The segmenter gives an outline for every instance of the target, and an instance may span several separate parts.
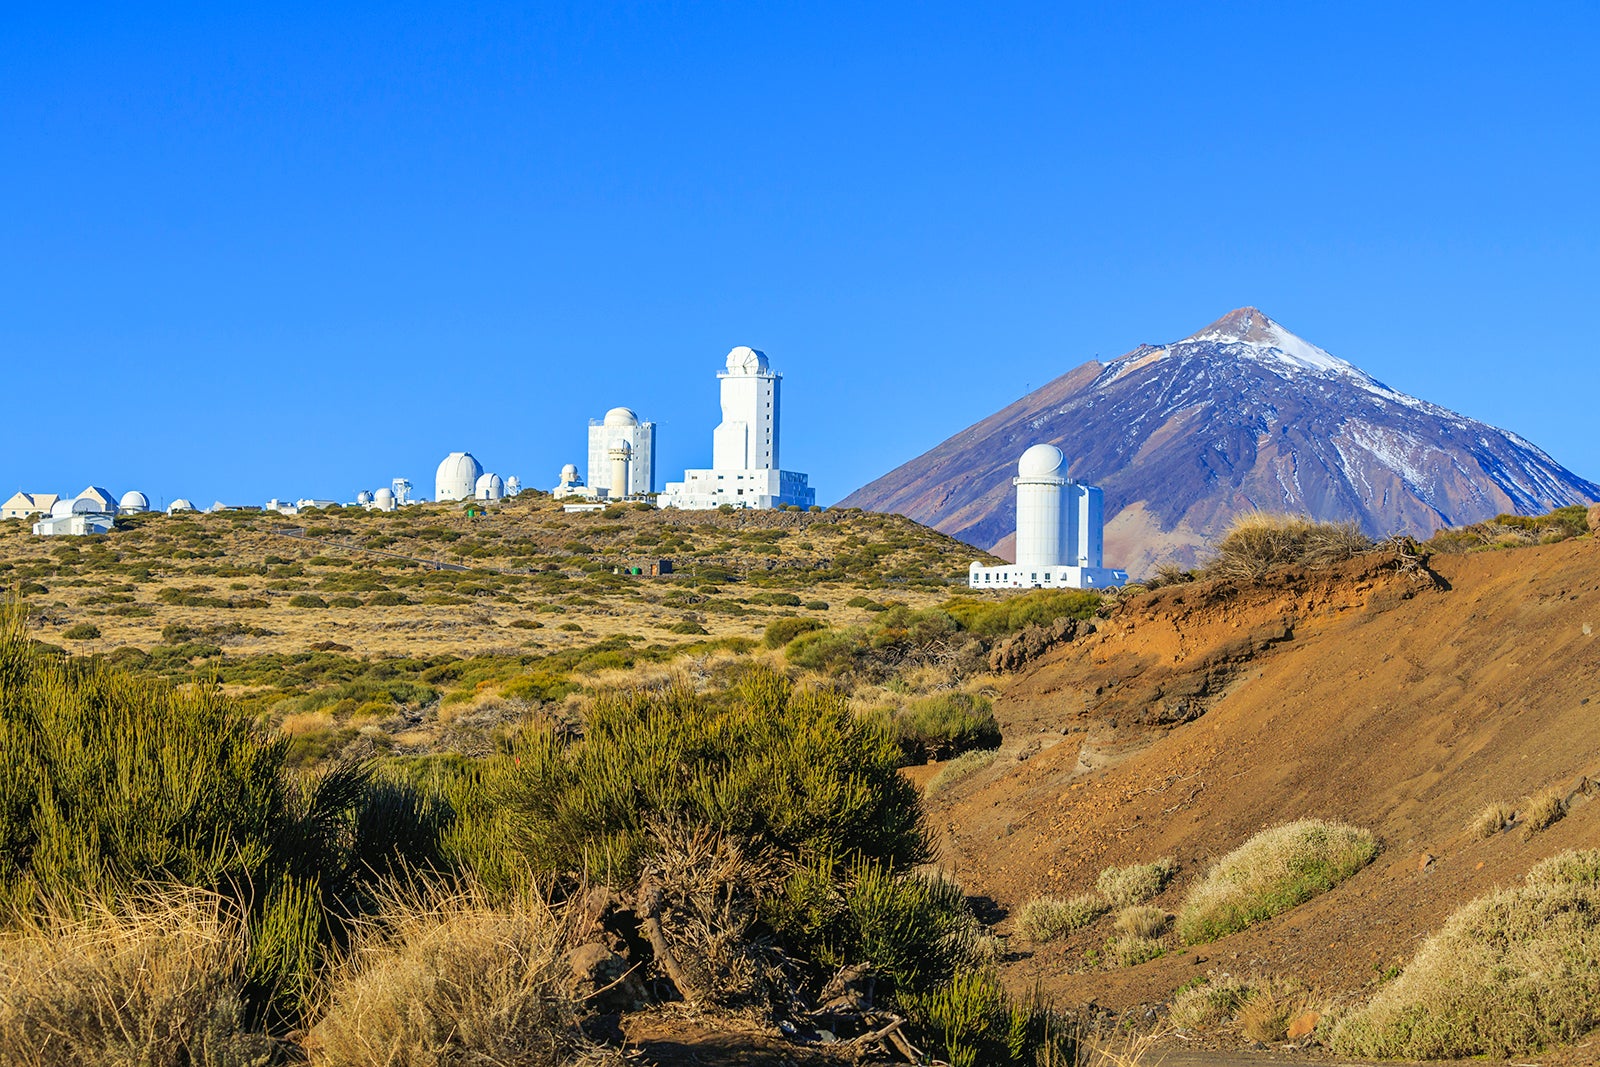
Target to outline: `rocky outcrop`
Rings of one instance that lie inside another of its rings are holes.
[[[1056,646],[1074,640],[1081,628],[1092,633],[1093,625],[1070,618],[1062,618],[1046,624],[1031,624],[1015,635],[1000,642],[990,652],[988,661],[991,672],[1002,673],[1018,670]]]

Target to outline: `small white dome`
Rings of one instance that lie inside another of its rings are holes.
[[[483,468],[469,452],[452,452],[442,461],[437,470],[435,499],[441,501],[471,499],[477,479],[483,474]]]
[[[505,478],[505,490],[507,495],[517,495],[521,489],[520,477],[514,475]]]
[[[1054,445],[1041,443],[1032,446],[1023,453],[1018,464],[1018,473],[1020,477],[1064,477],[1066,462],[1065,454]]]
[[[194,511],[195,508],[191,501],[185,498],[178,498],[171,503],[167,509],[169,514],[177,512]]]
[[[393,503],[395,499],[395,493],[389,488],[385,487],[377,490],[372,495],[372,502],[378,504],[389,503]]]
[[[63,498],[55,502],[52,506],[50,512],[50,517],[55,518],[66,516],[74,513],[76,509],[74,505],[77,503],[77,498]]]
[[[575,464],[567,463],[561,469],[560,478],[561,482],[569,484],[576,484],[579,480],[579,474],[578,469]]]
[[[745,374],[764,373],[769,370],[768,360],[764,353],[746,346],[737,346],[730,351],[727,357],[726,364],[728,371],[735,374]]]
[[[140,512],[149,510],[149,501],[146,495],[138,491],[128,491],[120,497],[119,509],[131,512]]]
[[[618,407],[608,410],[604,417],[604,425],[608,427],[633,427],[639,424],[638,416],[631,410],[625,407]]]
[[[363,490],[357,493],[356,503],[363,506],[370,504],[373,500],[373,493]]]
[[[481,500],[498,500],[504,496],[504,482],[498,474],[492,473],[485,473],[476,479],[474,487],[474,498]]]

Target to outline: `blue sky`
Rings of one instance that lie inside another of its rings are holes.
[[[1600,9],[1589,3],[1409,5],[590,4],[570,5],[228,5],[6,6],[0,13],[0,353],[11,401],[0,427],[0,489],[76,490],[86,483],[241,503],[301,495],[347,497],[401,474],[429,490],[438,458],[465,447],[492,469],[548,487],[564,461],[583,462],[585,421],[620,403],[658,421],[660,480],[708,462],[717,410],[715,372],[733,344],[762,347],[785,376],[784,466],[809,472],[822,501],[832,501],[1084,360],[1180,337],[1246,303],[1393,386],[1524,434],[1581,475],[1600,480],[1595,340],[1600,334]]]

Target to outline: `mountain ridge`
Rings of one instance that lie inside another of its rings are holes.
[[[1301,512],[1323,520],[1355,520],[1372,536],[1400,533],[1426,536],[1439,528],[1481,521],[1503,512],[1539,512],[1600,497],[1600,487],[1572,473],[1526,439],[1393,388],[1286,329],[1255,307],[1241,307],[1178,342],[1140,345],[1114,360],[1083,363],[849,495],[840,505],[896,512],[1001,555],[1009,555],[1015,505],[1010,480],[1016,459],[1027,446],[1044,440],[1068,453],[1070,474],[1106,490],[1107,562],[1139,575],[1164,561],[1193,566],[1238,513],[1254,510]]]

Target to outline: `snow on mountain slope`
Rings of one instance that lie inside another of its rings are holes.
[[[1165,560],[1193,564],[1239,512],[1256,508],[1309,514],[1320,519],[1355,519],[1374,537],[1397,532],[1426,536],[1438,528],[1481,520],[1506,511],[1529,513],[1600,497],[1600,488],[1568,471],[1526,440],[1384,385],[1354,365],[1299,337],[1254,308],[1241,308],[1187,338],[1162,346],[1143,345],[1109,363],[1086,363],[847,497],[841,504],[902,513],[977,545],[1004,550],[1015,521],[1010,479],[1016,458],[1028,445],[1045,440],[1064,448],[1073,474],[1106,490],[1107,562],[1138,574]]]

